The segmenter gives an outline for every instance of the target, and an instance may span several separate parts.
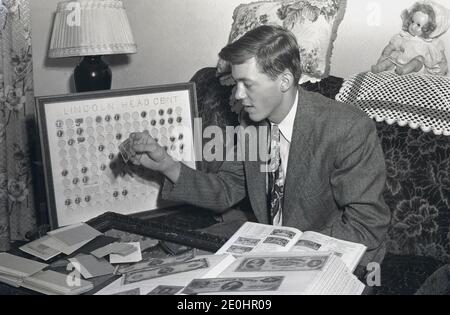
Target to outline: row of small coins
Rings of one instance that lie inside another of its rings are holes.
[[[112,117],[111,115],[106,115],[104,119],[106,122],[110,122],[114,117],[114,120],[118,121],[122,118],[120,114],[116,114]],[[148,112],[143,111],[142,113],[141,111],[140,117],[145,118],[149,115],[153,118],[156,114],[156,110],[152,115],[152,112]],[[82,125],[84,121],[84,119],[82,118],[77,118],[79,119],[75,119],[75,124],[77,127]],[[63,127],[64,123],[61,119],[56,122],[56,127],[60,128]],[[103,119],[100,115],[95,118],[96,123],[101,123]],[[172,115],[174,110],[170,108],[166,111],[168,115]],[[134,116],[133,114],[133,120],[137,120],[140,114],[136,112]],[[166,113],[161,108],[158,112],[159,115],[162,116]],[[73,124],[73,120],[69,120],[65,123],[69,126]],[[177,114],[181,115],[182,110],[181,108],[177,108]],[[125,114],[125,120],[129,120],[129,115]],[[180,118],[181,120],[181,117],[177,117]]]
[[[80,137],[76,139],[78,140],[73,139],[69,139],[67,143],[69,146],[73,146],[76,143],[81,144],[79,143],[83,143],[87,140],[86,139],[85,137]],[[117,141],[118,140],[120,140],[124,137],[123,136],[121,133],[117,133],[115,137]],[[101,144],[98,148],[101,153],[105,148],[105,146]],[[171,142],[175,142],[177,137],[171,136],[170,139]],[[183,134],[181,134],[178,136],[178,140],[183,140]],[[155,138],[155,141],[158,141],[158,138]]]
[[[176,141],[175,137],[171,137],[170,140],[173,143],[169,146],[171,147],[167,146],[164,142],[162,146],[167,152],[170,148],[171,151],[176,151],[177,148],[174,142]],[[98,150],[99,152],[103,152],[106,148],[105,145],[102,144],[98,146]],[[115,156],[115,154],[114,153],[110,153],[108,156],[109,160],[113,160]],[[179,146],[180,151],[183,151],[184,149],[184,145],[182,142]],[[84,149],[84,152],[79,154],[84,155],[85,153],[86,149]],[[157,138],[156,137],[155,141],[159,142],[159,139]],[[72,144],[74,143],[69,143],[70,146],[74,145]],[[76,149],[74,153],[73,151],[73,155],[76,154]],[[94,149],[95,149],[95,146],[90,146]],[[90,153],[93,154],[95,153],[90,151]],[[179,137],[180,141],[182,138]]]
[[[82,128],[77,128],[76,132],[79,136],[83,135],[84,131],[84,129]],[[62,130],[58,130],[57,133],[57,137],[61,138],[62,137],[64,136],[64,131]],[[163,126],[165,125],[165,121],[164,119],[160,119],[159,123],[162,127]],[[158,122],[155,120],[153,120],[149,123],[153,126],[156,126]],[[174,122],[173,118],[169,118],[167,121],[170,125],[174,123]],[[181,123],[182,121],[182,117],[179,117],[176,119],[177,123]]]
[[[74,201],[74,203],[78,205],[79,204],[82,202],[82,198],[80,197],[76,197]],[[72,200],[70,199],[66,199],[65,201],[65,205],[68,206],[69,206],[72,204]],[[115,198],[119,197],[120,193],[121,192],[115,191],[114,191],[112,195]],[[84,199],[85,202],[88,203],[91,201],[91,196],[87,195]],[[128,191],[127,190],[123,190],[121,194],[125,197],[126,196],[128,195]]]

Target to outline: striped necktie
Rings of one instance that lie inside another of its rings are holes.
[[[270,218],[273,225],[277,220],[277,216],[281,215],[283,206],[284,194],[284,177],[282,166],[280,152],[280,131],[277,125],[273,125],[271,129],[271,141],[270,146],[271,148],[270,155],[268,179],[269,196],[268,200],[269,202],[268,206],[270,213]]]

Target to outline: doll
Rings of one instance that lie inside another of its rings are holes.
[[[439,75],[446,75],[448,71],[447,60],[443,41],[438,38],[447,31],[450,25],[449,11],[440,5],[429,1],[423,1],[414,3],[411,9],[403,11],[402,16],[403,24],[402,31],[393,37],[390,42],[383,51],[381,56],[376,65],[372,65],[372,72],[377,73],[395,69],[396,74],[403,75],[416,72]]]

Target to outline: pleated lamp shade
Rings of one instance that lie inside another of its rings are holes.
[[[131,30],[124,6],[121,0],[83,0],[75,1],[71,0],[58,3],[53,28],[48,55],[51,58],[121,54],[136,53],[137,49]]]

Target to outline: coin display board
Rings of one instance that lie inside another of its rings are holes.
[[[151,136],[174,158],[195,169],[196,161],[193,143],[193,133],[194,119],[197,115],[195,87],[192,83],[179,84],[122,90],[82,93],[59,96],[37,97],[36,102],[45,176],[46,189],[50,220],[53,228],[86,221],[106,212],[114,212],[127,215],[166,207],[172,205],[161,200],[160,195],[163,178],[160,174],[125,163],[119,152],[119,145],[129,137],[130,133],[148,130]]]

